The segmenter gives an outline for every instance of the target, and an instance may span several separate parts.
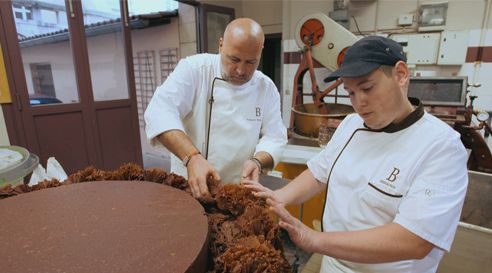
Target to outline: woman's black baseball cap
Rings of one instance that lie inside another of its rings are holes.
[[[394,66],[399,60],[406,62],[407,60],[403,50],[402,46],[395,41],[381,36],[367,36],[354,43],[347,51],[339,69],[335,71],[326,78],[325,77],[324,82],[330,82],[339,78],[340,77],[357,77],[367,75],[382,65]]]

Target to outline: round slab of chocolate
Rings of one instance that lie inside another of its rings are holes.
[[[185,192],[164,185],[147,182],[125,181],[100,181],[76,184],[46,189],[0,200],[0,256],[1,272],[71,272],[75,273],[90,272],[149,272],[205,272],[206,268],[208,232],[208,223],[203,208],[195,199]]]

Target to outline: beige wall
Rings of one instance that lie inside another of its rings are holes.
[[[249,17],[258,21],[264,28],[266,33],[276,33],[281,31],[284,39],[293,39],[296,24],[303,16],[317,12],[322,12],[326,14],[333,10],[333,0],[231,0],[226,1],[216,0],[203,0],[199,2],[234,8],[236,12],[236,17]],[[439,2],[442,0],[368,0],[366,1],[348,1],[349,15],[354,16],[359,26],[360,31],[365,32],[383,31],[387,32],[400,30],[405,31],[415,30],[417,26],[415,21],[413,25],[402,28],[397,25],[398,16],[402,14],[413,14],[416,21],[419,3],[426,2]],[[458,30],[477,29],[481,28],[487,0],[448,0],[448,10],[445,30]],[[350,18],[350,30],[355,33],[357,29],[353,19]],[[492,28],[492,20],[488,19],[488,28]]]
[[[492,13],[491,15],[492,11],[492,0],[491,1],[491,3],[489,3],[489,7],[488,11],[489,13],[487,18],[487,22],[485,22],[487,27],[487,29],[492,29]]]
[[[248,17],[253,19],[259,23],[263,27],[265,34],[282,33],[282,11],[283,1],[279,0],[269,0],[265,1],[251,0],[245,0],[242,7],[243,9],[243,17]]]
[[[283,13],[282,16],[283,21],[282,30],[282,36],[283,40],[289,39],[293,39],[295,30],[297,23],[300,19],[306,15],[314,13],[320,12],[324,13],[328,15],[329,11],[333,10],[333,1],[329,0],[316,0],[294,1],[284,0],[282,8]]]
[[[418,20],[417,19],[419,3],[422,3],[423,1],[411,0],[381,0],[377,1],[353,1],[349,3],[348,7],[350,11],[350,16],[354,16],[358,24],[361,31],[389,31],[403,29],[397,25],[398,16],[402,14],[410,14],[414,15],[414,21]],[[445,30],[463,30],[480,28],[482,24],[483,13],[486,2],[485,0],[449,0]],[[352,18],[350,24],[350,30],[354,32],[358,31]],[[405,28],[405,30],[409,30],[416,29],[417,25],[415,21],[414,24]],[[438,0],[425,1],[426,2],[440,2]]]
[[[418,0],[368,0],[366,1],[348,1],[349,16],[354,16],[359,26],[360,31],[365,32],[383,31],[387,32],[408,31],[416,30],[417,25],[416,22],[411,26],[403,28],[398,26],[397,21],[400,14],[414,14],[414,21],[417,21],[418,8],[419,4],[425,1]],[[444,30],[456,30],[479,29],[482,27],[482,23],[487,0],[448,0],[447,22]],[[292,40],[297,22],[305,15],[317,12],[322,12],[328,15],[333,9],[333,0],[306,0],[302,1],[298,0],[292,1],[282,0],[283,38]],[[350,30],[355,33],[357,32],[356,25],[351,17],[350,19]],[[492,28],[492,21],[489,17],[488,28]],[[438,2],[441,0],[426,0],[425,2]]]
[[[380,17],[385,18],[388,16],[398,16],[399,12],[394,11],[390,13],[381,13],[376,16],[382,4],[377,1],[368,2],[360,1],[362,2],[351,3],[348,5],[350,18],[349,20],[350,30],[355,33],[357,29],[356,25],[352,16],[354,16],[359,28],[360,32],[370,31],[374,30],[375,23]],[[394,3],[387,3],[391,5]]]
[[[465,1],[451,0],[448,7],[446,30],[458,30],[473,29],[477,29],[482,27],[482,23],[486,1],[484,0],[469,0]]]
[[[284,1],[280,0],[231,0],[227,1],[221,0],[200,0],[200,2],[208,4],[232,8],[235,8],[235,18],[246,17],[251,18],[258,22],[263,27],[265,34],[278,33],[282,33],[282,7]]]
[[[179,3],[178,13],[179,15],[178,19],[179,29],[179,39],[180,57],[183,58],[197,53],[197,44],[196,13],[196,9],[194,6],[181,3]]]
[[[161,80],[160,51],[166,49],[178,49],[178,57],[180,53],[180,47],[178,23],[178,18],[171,18],[171,23],[169,24],[138,30],[132,31],[132,44],[133,56],[136,57],[138,52],[147,51],[153,51],[154,53],[155,74],[156,86],[162,84]]]
[[[3,113],[2,107],[0,104],[0,146],[6,146],[10,145],[9,139],[8,137],[7,130]]]
[[[366,14],[367,20],[368,20],[367,27],[369,30],[380,29],[393,29],[397,27],[396,23],[400,14],[411,14],[415,16],[417,9],[417,0],[409,0],[405,1],[379,1],[372,6],[370,12]],[[351,30],[356,32],[355,22],[354,24],[352,19],[351,24]],[[356,13],[354,11],[353,15],[356,17],[363,16],[362,12]],[[374,18],[376,15],[377,12],[377,20],[372,19],[371,16]],[[360,24],[359,20],[356,21]],[[363,8],[363,5],[360,6]]]
[[[241,0],[199,0],[199,2],[212,5],[227,7],[235,9],[235,14],[236,18],[241,17],[243,17],[243,1]]]
[[[158,52],[158,50],[168,48],[179,48],[179,43],[178,22],[177,18],[172,18],[170,24],[163,25],[139,30],[132,31],[132,48],[134,56],[136,52],[146,50],[154,50]]]

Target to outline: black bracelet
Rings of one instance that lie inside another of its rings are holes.
[[[191,154],[184,157],[182,163],[183,161],[183,165],[186,167],[193,156],[199,155],[201,154],[200,151],[195,151],[197,152],[192,152]]]
[[[262,172],[262,168],[260,160],[254,157],[249,160],[251,160],[256,164],[259,170],[259,174],[260,173]]]

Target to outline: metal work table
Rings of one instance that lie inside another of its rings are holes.
[[[318,147],[315,140],[307,139],[290,138],[288,144],[287,144],[280,160],[281,163],[298,164],[305,165],[307,161],[315,156],[322,151],[322,148]],[[290,180],[284,178],[267,175],[260,175],[260,182],[265,186],[270,189],[275,190],[287,184]]]
[[[308,160],[312,158],[322,151],[324,149],[319,147],[317,141],[313,139],[303,138],[290,138],[282,155],[280,162],[286,163],[301,164],[306,164]]]

